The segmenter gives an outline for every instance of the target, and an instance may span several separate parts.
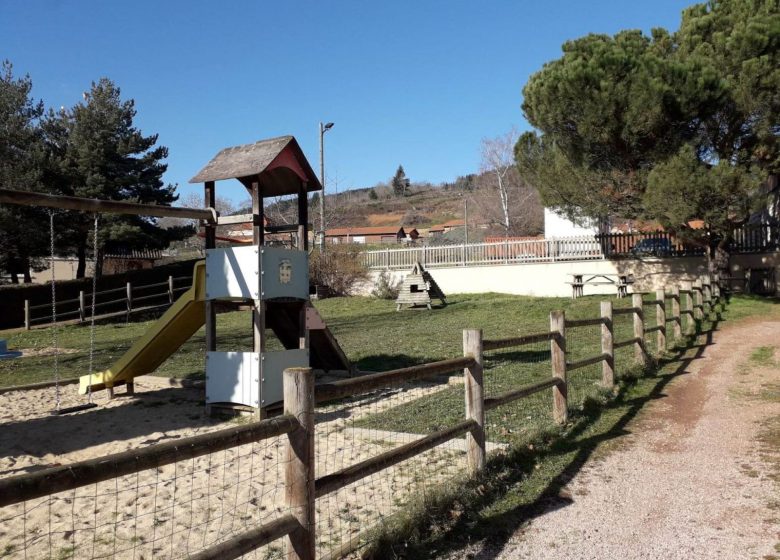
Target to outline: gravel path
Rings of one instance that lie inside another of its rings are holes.
[[[702,359],[693,361],[686,374],[673,381],[665,390],[665,397],[649,404],[641,415],[629,428],[626,447],[585,466],[566,488],[574,501],[570,505],[544,513],[516,532],[502,550],[491,550],[489,545],[471,557],[483,559],[517,560],[522,559],[778,559],[778,486],[770,479],[772,468],[767,462],[767,452],[778,462],[777,450],[762,449],[758,440],[763,423],[780,415],[777,389],[780,385],[780,366],[747,365],[751,350],[761,346],[775,346],[775,359],[780,358],[780,322],[767,321],[737,324],[715,334],[713,346],[707,348]]]

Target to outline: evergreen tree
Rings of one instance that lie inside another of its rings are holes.
[[[765,192],[764,183],[780,169],[780,141],[778,135],[780,112],[780,11],[776,0],[720,0],[692,6],[684,11],[680,29],[674,33],[655,28],[649,38],[638,31],[623,31],[614,36],[592,35],[563,44],[563,57],[548,64],[525,84],[523,108],[530,122],[540,131],[523,134],[516,145],[515,156],[522,175],[538,188],[546,205],[560,208],[571,217],[640,217],[661,222],[666,228],[710,248],[710,256],[726,246],[734,227],[746,221]],[[705,220],[704,230],[692,230],[687,224],[694,219]]]
[[[402,166],[403,165],[399,165],[391,181],[391,185],[393,192],[396,196],[406,196],[408,187],[410,186],[410,180],[406,176],[405,172]]]
[[[19,190],[39,190],[42,173],[43,155],[39,125],[43,110],[42,102],[35,102],[31,97],[32,82],[29,76],[14,78],[12,64],[6,60],[0,67],[0,149],[0,184],[4,188]],[[48,215],[39,209],[0,204],[0,269],[10,274],[13,283],[18,283],[20,273],[26,283],[31,281],[29,270],[35,259],[48,253]]]
[[[109,79],[101,78],[84,96],[84,102],[78,104],[69,111],[50,113],[45,126],[48,147],[53,160],[60,163],[49,177],[51,187],[66,195],[169,205],[176,200],[175,185],[163,185],[162,176],[168,166],[163,161],[168,155],[168,148],[157,145],[158,135],[145,136],[133,124],[136,111],[133,100],[122,101],[119,88]],[[100,216],[102,233],[99,242],[97,275],[101,270],[103,251],[128,250],[138,248],[160,248],[166,246],[169,240],[164,230],[159,227],[155,218],[107,214]],[[62,234],[78,256],[77,277],[84,277],[88,250],[92,246],[91,232],[93,225],[93,216],[73,213],[68,221],[68,231]]]

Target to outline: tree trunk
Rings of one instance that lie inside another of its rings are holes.
[[[86,267],[86,240],[82,237],[80,237],[77,243],[77,258],[78,260],[76,272],[76,278],[80,279],[85,277]]]
[[[102,277],[103,270],[103,266],[104,250],[100,247],[96,252],[95,257],[95,261],[94,265],[95,269],[93,272],[97,278]]]
[[[32,283],[30,272],[30,264],[28,256],[24,256],[20,259],[23,269],[23,280],[26,285]]]

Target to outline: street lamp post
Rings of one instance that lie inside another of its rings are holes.
[[[322,186],[322,190],[320,194],[320,206],[319,210],[320,216],[320,247],[321,251],[324,251],[325,243],[325,225],[324,208],[325,186],[324,155],[324,134],[334,126],[333,122],[324,123],[320,121],[319,126],[319,137],[320,159],[320,179]]]

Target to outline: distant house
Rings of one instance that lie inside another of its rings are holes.
[[[465,223],[463,219],[454,219],[443,223],[432,226],[428,229],[428,232],[431,237],[437,237],[446,234],[453,230],[463,228]]]
[[[403,227],[399,226],[374,226],[372,227],[350,227],[329,229],[325,231],[325,236],[326,242],[334,244],[352,243],[365,244],[396,244],[404,242],[407,237],[407,233]],[[418,235],[417,230],[413,230],[415,240]]]

